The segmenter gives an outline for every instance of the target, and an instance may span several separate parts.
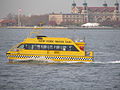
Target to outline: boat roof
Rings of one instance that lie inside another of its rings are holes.
[[[39,36],[35,38],[27,38],[21,43],[35,43],[39,44],[37,43],[42,44],[70,44],[74,43],[71,39],[67,38],[59,37],[49,37],[43,36]]]

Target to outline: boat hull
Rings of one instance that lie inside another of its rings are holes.
[[[53,62],[60,62],[58,63],[63,62],[64,63],[65,62],[69,62],[67,63],[72,62],[70,63],[79,62],[93,62],[94,58],[90,56],[76,56],[72,55],[74,56],[70,55],[71,56],[67,55],[44,55],[40,54],[42,55],[38,55],[30,54],[32,55],[28,54],[7,54],[7,58],[10,60],[15,61],[30,61],[28,60],[38,61]]]

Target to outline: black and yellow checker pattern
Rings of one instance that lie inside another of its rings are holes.
[[[52,60],[60,60],[64,61],[62,60],[75,61],[80,61],[78,60],[83,61],[93,61],[93,57],[80,57],[66,56],[44,56],[30,55],[17,55],[11,54],[13,55],[7,55],[8,58],[23,59],[39,59]]]

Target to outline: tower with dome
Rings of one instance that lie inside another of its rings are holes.
[[[101,7],[89,7],[89,3],[88,3],[85,1],[84,1],[82,6],[77,6],[76,2],[74,0],[71,6],[71,12],[69,13],[53,13],[49,15],[49,21],[52,21],[57,22],[55,23],[59,25],[64,24],[73,24],[86,23],[90,22],[91,23],[100,23],[105,22],[120,21],[120,16],[119,5],[118,1],[115,2],[113,6],[109,6],[106,1],[105,1]]]

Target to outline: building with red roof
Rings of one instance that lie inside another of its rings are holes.
[[[11,20],[1,19],[0,22],[0,26],[12,26],[16,25],[16,21],[15,20]]]
[[[117,2],[116,1],[113,7],[108,7],[107,3],[105,1],[102,7],[89,7],[86,2],[84,2],[82,7],[76,6],[76,4],[74,1],[72,4],[71,13],[69,14],[64,14],[60,13],[60,14],[53,13],[49,15],[49,21],[54,21],[59,25],[65,23],[69,23],[67,24],[73,23],[77,24],[82,23],[89,23],[87,22],[95,23],[99,23],[107,21],[109,22],[110,20],[110,22],[113,21],[120,21],[120,16],[119,7],[119,3]]]

